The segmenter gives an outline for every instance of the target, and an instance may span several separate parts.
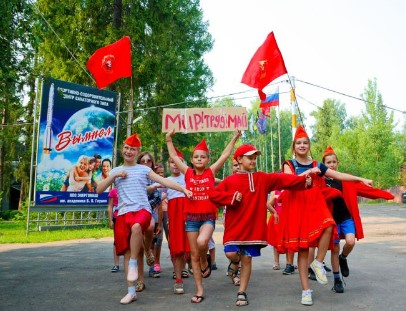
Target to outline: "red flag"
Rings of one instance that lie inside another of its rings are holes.
[[[271,117],[271,115],[270,106],[263,106],[265,107],[260,107],[262,110],[262,114],[269,118]]]
[[[99,49],[90,57],[87,63],[87,67],[94,77],[98,88],[101,89],[107,86],[120,78],[132,76],[131,53],[131,49],[130,38],[127,36],[109,45]]]
[[[276,42],[273,32],[271,32],[267,37],[265,41],[258,49],[252,58],[242,78],[241,82],[247,85],[258,89],[258,93],[261,100],[265,100],[266,96],[262,89],[269,84],[269,83],[287,72],[282,55]]]

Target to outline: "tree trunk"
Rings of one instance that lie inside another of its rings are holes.
[[[121,28],[122,16],[122,0],[114,0],[113,9],[113,26],[115,29],[119,29]]]

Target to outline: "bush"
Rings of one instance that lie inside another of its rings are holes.
[[[7,220],[25,220],[26,218],[26,213],[23,211],[11,210],[8,210],[0,212],[0,219]]]

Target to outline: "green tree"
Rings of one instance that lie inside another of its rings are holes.
[[[400,167],[402,159],[399,156],[399,148],[394,136],[395,126],[393,116],[393,112],[388,113],[383,104],[382,95],[379,93],[376,79],[374,80],[369,80],[367,86],[364,91],[363,98],[365,102],[366,111],[362,115],[362,121],[359,125],[361,130],[359,134],[361,143],[359,146],[365,160],[362,167],[364,175],[372,179],[376,180],[378,187],[385,187],[397,184],[400,180]]]
[[[0,166],[0,191],[4,193],[0,201],[0,206],[2,206],[2,200],[9,197],[9,191],[10,185],[15,181],[16,177],[27,185],[28,177],[29,165],[27,165],[28,152],[30,144],[27,144],[27,140],[31,133],[30,123],[32,122],[32,105],[24,103],[24,96],[26,91],[24,88],[27,84],[29,73],[32,68],[32,50],[30,26],[32,21],[31,17],[31,6],[25,1],[10,0],[1,2],[0,9],[2,16],[0,23],[1,32],[0,39],[0,56],[2,60],[0,67]],[[22,186],[22,191],[26,188]]]
[[[312,140],[312,153],[314,158],[321,160],[321,156],[328,145],[336,147],[336,143],[345,128],[346,111],[343,104],[333,99],[327,99],[323,102],[323,106],[319,109],[309,114],[315,118],[315,123],[312,129],[313,133]]]

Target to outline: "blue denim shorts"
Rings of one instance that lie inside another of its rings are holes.
[[[226,253],[233,252],[237,252],[243,255],[245,255],[251,257],[257,257],[261,255],[261,251],[260,250],[265,246],[259,245],[227,245],[225,246],[224,247],[224,252]]]
[[[211,225],[215,228],[215,222],[214,220],[196,221],[186,220],[185,231],[188,232],[199,232],[201,226],[206,224],[210,224]]]
[[[355,229],[355,224],[352,218],[346,220],[341,223],[337,224],[338,236],[343,235],[351,234],[355,234],[356,230]],[[334,241],[335,244],[339,244],[340,240],[340,239]]]

